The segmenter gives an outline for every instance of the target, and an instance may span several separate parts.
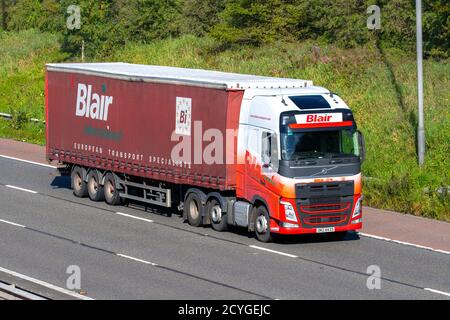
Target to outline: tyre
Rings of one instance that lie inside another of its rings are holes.
[[[189,224],[193,226],[198,227],[202,225],[203,213],[203,206],[200,197],[195,193],[190,193],[186,199],[183,210],[184,210],[184,216],[187,217]]]
[[[80,166],[75,166],[72,171],[71,174],[71,186],[73,190],[73,194],[77,197],[83,198],[88,196],[87,183],[84,181],[83,176],[83,170]]]
[[[212,199],[206,203],[206,212],[208,215],[210,219],[212,228],[217,231],[221,232],[227,230],[228,225],[227,220],[227,214],[223,212],[220,204],[216,199]]]
[[[272,236],[270,232],[270,218],[269,214],[267,210],[264,206],[259,206],[256,211],[255,224],[255,233],[258,240],[262,242],[271,242],[272,240]]]
[[[109,204],[110,205],[119,205],[121,202],[120,193],[117,187],[116,182],[115,175],[112,173],[107,173],[104,179],[104,187],[103,185],[105,202]]]
[[[96,201],[96,202],[105,200],[104,199],[104,191],[103,187],[100,183],[101,178],[98,171],[96,170],[91,170],[88,175],[88,179],[87,186],[89,197],[92,201]]]

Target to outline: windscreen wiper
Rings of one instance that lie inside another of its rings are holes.
[[[305,152],[304,154],[300,155],[296,155],[295,160],[313,159],[317,159],[318,158],[323,157],[326,155],[322,152]]]

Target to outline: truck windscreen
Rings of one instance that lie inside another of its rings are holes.
[[[355,130],[349,129],[340,129],[342,130],[324,131],[290,132],[284,133],[281,134],[281,146],[282,160],[290,161],[310,158],[347,157],[359,156],[359,151],[357,133]]]

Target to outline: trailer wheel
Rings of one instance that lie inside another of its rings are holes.
[[[270,217],[267,209],[263,206],[262,205],[257,208],[255,222],[255,233],[258,240],[262,242],[271,242],[272,240],[272,236],[270,230]]]
[[[83,170],[80,166],[75,166],[72,171],[71,174],[71,186],[73,190],[73,194],[77,197],[83,198],[84,197],[88,196],[87,183],[84,181],[83,176]]]
[[[198,227],[202,225],[203,213],[203,206],[200,197],[195,193],[190,193],[186,199],[183,210],[184,210],[184,216],[187,217],[189,224],[193,226]]]
[[[105,201],[109,204],[115,206],[115,205],[119,205],[121,201],[120,194],[119,196],[120,193],[116,185],[116,180],[113,173],[107,173],[104,179],[104,187],[103,185]]]
[[[100,183],[100,178],[99,174],[97,170],[91,170],[88,175],[88,179],[87,186],[89,197],[92,201],[96,201],[96,202],[105,200],[104,199],[104,192],[103,187]]]
[[[227,230],[228,225],[227,220],[227,213],[223,212],[220,204],[216,199],[212,199],[206,203],[206,212],[209,216],[211,223],[213,229],[220,232]]]

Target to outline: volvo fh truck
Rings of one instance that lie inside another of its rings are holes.
[[[216,231],[224,231],[231,225],[249,229],[260,241],[269,242],[274,234],[332,233],[339,236],[362,227],[362,191],[361,164],[364,158],[364,142],[351,111],[345,102],[336,94],[307,80],[279,78],[192,69],[119,63],[47,64],[46,77],[46,153],[48,161],[56,161],[69,170],[74,195],[119,206],[125,201],[135,201],[153,206],[162,206],[178,212],[193,226],[211,225]]]

